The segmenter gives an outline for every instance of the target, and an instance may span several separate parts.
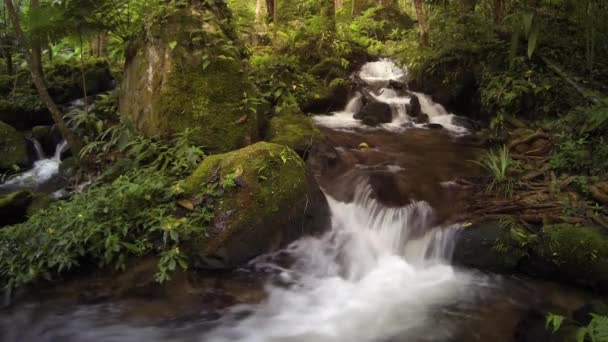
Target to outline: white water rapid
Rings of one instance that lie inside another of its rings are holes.
[[[332,220],[332,230],[322,237],[301,239],[282,252],[297,261],[288,269],[279,268],[280,276],[289,286],[269,285],[267,289],[269,297],[262,305],[236,308],[236,312],[243,310],[253,312],[249,317],[220,327],[207,336],[207,341],[223,342],[234,341],[263,342],[278,341],[326,342],[333,341],[409,341],[444,340],[452,335],[451,324],[437,324],[473,299],[471,288],[479,280],[469,274],[456,271],[448,263],[454,241],[455,227],[430,227],[429,222],[434,210],[425,202],[417,202],[403,208],[387,208],[372,199],[369,185],[359,184],[354,202],[345,204],[329,198]],[[276,264],[263,259],[255,261],[258,266],[276,268]]]
[[[380,125],[379,128],[395,132],[400,132],[412,127],[424,128],[426,124],[415,123],[412,117],[407,114],[407,107],[411,100],[411,96],[398,94],[395,90],[388,88],[390,81],[407,82],[407,72],[390,60],[385,59],[375,62],[371,62],[364,65],[357,75],[370,87],[370,94],[378,101],[386,103],[391,106],[393,114],[392,122]],[[362,107],[362,96],[356,93],[349,101],[345,109],[326,116],[315,116],[314,119],[317,124],[335,129],[373,129],[352,117]],[[422,112],[429,116],[429,123],[438,124],[453,134],[460,135],[468,133],[467,129],[454,123],[455,115],[449,112],[441,105],[432,101],[428,95],[415,92],[409,92],[419,98]]]
[[[61,162],[61,155],[68,147],[67,142],[63,141],[57,145],[53,156],[49,158],[45,158],[42,148],[37,140],[33,139],[34,147],[39,160],[35,161],[33,167],[29,170],[22,173],[12,178],[0,185],[0,190],[9,190],[11,191],[25,189],[35,189],[39,186],[47,182],[59,172],[59,166]]]

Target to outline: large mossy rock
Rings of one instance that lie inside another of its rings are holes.
[[[305,157],[313,144],[321,137],[320,131],[313,123],[310,118],[301,113],[291,114],[279,115],[272,118],[270,122],[269,137],[269,142],[287,146],[296,151],[300,156]]]
[[[230,21],[230,13],[222,1],[213,5],[200,5],[174,10],[148,26],[142,36],[130,44],[120,96],[120,112],[131,120],[136,128],[148,136],[168,137],[188,129],[198,130],[193,142],[212,153],[226,152],[249,144],[257,139],[257,116],[244,101],[256,91],[249,80],[245,67],[242,62],[243,56]]]
[[[26,140],[23,135],[11,126],[5,123],[0,121],[0,170],[7,170],[12,169],[14,165],[21,166],[26,166],[29,162]]]
[[[28,207],[32,201],[32,194],[27,191],[19,191],[4,195],[0,195],[0,227],[21,222],[25,220]]]
[[[181,186],[187,195],[195,201],[196,196],[206,196],[209,186],[215,182],[222,184],[232,184],[231,188],[225,189],[214,212],[214,222],[207,232],[208,236],[199,241],[191,243],[188,250],[198,266],[206,268],[233,268],[255,257],[280,247],[304,235],[323,231],[329,224],[329,209],[326,199],[314,179],[307,170],[304,161],[292,150],[282,145],[261,142],[229,153],[208,157],[189,178],[185,180]]]
[[[591,227],[576,226],[568,224],[552,225],[546,225],[539,231],[533,234],[522,228],[510,227],[494,222],[479,223],[463,230],[457,242],[454,254],[454,262],[461,265],[494,272],[513,273],[523,273],[529,275],[582,286],[604,292],[608,292],[608,234],[600,229]]]

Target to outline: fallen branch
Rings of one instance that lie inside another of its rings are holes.
[[[521,144],[524,144],[529,142],[538,138],[543,138],[548,140],[551,138],[548,134],[541,131],[538,131],[525,137],[520,139],[518,139],[512,142],[508,145],[509,149],[511,149]]]
[[[543,167],[536,171],[534,171],[525,175],[521,177],[521,180],[526,181],[528,181],[536,178],[550,171],[552,167],[550,164],[545,164]]]

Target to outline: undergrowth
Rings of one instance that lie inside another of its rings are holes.
[[[152,254],[160,256],[156,278],[160,282],[168,280],[171,272],[179,268],[186,269],[188,265],[186,256],[180,252],[180,244],[185,240],[204,234],[206,226],[213,218],[213,207],[222,185],[208,184],[208,189],[202,189],[208,198],[203,206],[186,210],[179,205],[181,191],[176,182],[196,167],[204,157],[203,151],[188,142],[193,131],[186,131],[167,144],[130,133],[125,129],[114,128],[100,136],[104,139],[89,146],[84,152],[103,151],[110,153],[120,149],[126,158],[132,159],[139,165],[109,183],[99,183],[65,201],[57,202],[33,215],[28,222],[0,229],[0,284],[8,288],[14,288],[41,279],[53,280],[64,272],[89,265],[124,270],[128,257]]]

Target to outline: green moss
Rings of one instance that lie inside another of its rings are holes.
[[[33,215],[37,212],[44,209],[48,208],[51,204],[57,201],[53,196],[45,193],[37,193],[32,196],[32,200],[30,204],[27,209],[26,213],[28,217]]]
[[[0,121],[0,169],[12,169],[14,165],[23,166],[28,163],[28,158],[26,142],[22,134],[9,125]]]
[[[190,128],[198,128],[198,134],[194,138],[194,143],[204,146],[206,150],[212,153],[229,151],[247,145],[250,140],[256,137],[257,117],[242,106],[245,94],[253,92],[253,88],[249,85],[245,75],[241,70],[240,62],[224,60],[213,63],[206,68],[199,64],[189,66],[184,63],[177,66],[170,76],[167,84],[158,99],[159,114],[151,119],[152,135],[166,136]]]
[[[257,226],[270,231],[277,228],[270,224],[282,212],[288,211],[306,197],[307,187],[307,175],[305,165],[299,156],[292,150],[284,146],[265,142],[261,142],[245,148],[225,154],[211,156],[204,160],[195,172],[180,185],[187,195],[193,196],[204,194],[212,179],[217,178],[221,185],[231,184],[224,193],[215,212],[215,217],[223,219],[222,226],[226,227],[220,234],[213,237],[205,246],[207,251],[211,252],[220,247],[226,240],[245,232],[253,232]],[[269,236],[263,244],[269,243]],[[264,235],[261,231],[257,233]]]
[[[270,142],[287,146],[297,151],[304,151],[313,144],[313,142],[319,138],[321,134],[308,117],[301,113],[299,114],[290,114],[278,116],[271,119],[269,135]]]
[[[580,282],[586,283],[592,286],[608,286],[608,237],[599,229],[587,227],[579,227],[566,224],[546,226],[543,229],[543,238],[538,249],[540,255],[550,261],[566,274],[577,279]]]

